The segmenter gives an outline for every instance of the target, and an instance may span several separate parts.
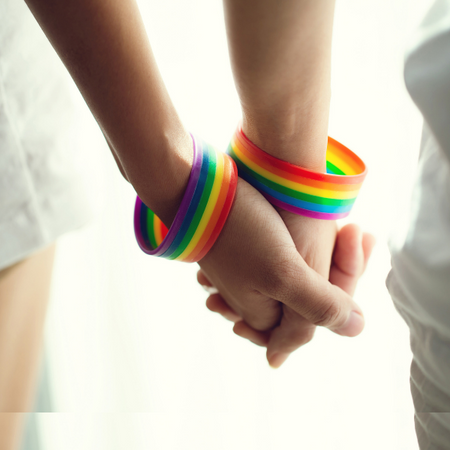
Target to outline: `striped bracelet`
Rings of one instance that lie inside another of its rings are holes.
[[[222,230],[231,208],[234,199],[237,183],[237,171],[236,166],[230,157],[191,135],[193,140],[193,164],[190,176],[184,196],[170,229],[166,227],[158,217],[137,197],[135,206],[134,219],[134,228],[137,241],[141,249],[147,254],[185,262],[196,262],[202,259],[211,248]]]
[[[261,192],[270,203],[285,210],[301,215],[317,219],[334,220],[348,216],[357,196],[363,181],[367,173],[367,169],[364,163],[358,156],[334,139],[328,138],[326,160],[327,174],[308,170],[273,157],[260,149],[247,138],[239,125],[233,136],[228,149],[228,153],[234,160],[238,168],[239,176]]]

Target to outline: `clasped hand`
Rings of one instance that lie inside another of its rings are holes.
[[[258,345],[267,347],[267,358],[271,367],[279,367],[292,352],[312,339],[316,326],[323,326],[340,335],[352,337],[358,335],[364,329],[364,320],[361,308],[351,299],[357,282],[364,271],[374,244],[374,239],[370,234],[362,233],[356,225],[347,225],[337,232],[336,222],[307,218],[274,208],[260,193],[243,180],[239,178],[234,205],[221,234],[212,249],[200,262],[199,283],[208,288],[218,290],[207,298],[207,308],[234,322],[234,332]]]

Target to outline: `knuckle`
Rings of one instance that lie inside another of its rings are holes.
[[[239,305],[239,313],[243,320],[252,328],[258,331],[266,331],[271,329],[277,325],[281,318],[282,310],[279,302],[273,300],[262,294],[257,290],[252,289],[247,292],[247,295],[239,297],[238,301]]]
[[[326,326],[335,323],[340,316],[342,308],[337,302],[330,302],[332,303],[320,304],[319,302],[320,307],[316,308],[315,310],[311,312],[311,320],[315,325],[322,326]]]
[[[254,317],[250,317],[244,318],[245,322],[252,328],[257,331],[268,331],[275,327],[278,322],[278,319],[273,317],[262,317],[252,316]]]
[[[260,298],[254,300],[246,305],[243,316],[245,321],[254,329],[260,331],[267,331],[278,325],[280,321],[282,312],[280,304],[259,294]]]
[[[305,334],[303,344],[301,345],[304,345],[312,341],[312,340],[314,336],[314,328],[312,328]]]

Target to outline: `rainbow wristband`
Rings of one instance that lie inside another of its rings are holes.
[[[308,170],[273,157],[260,149],[247,138],[239,125],[228,148],[228,153],[236,162],[240,176],[263,194],[269,202],[278,207],[297,214],[318,219],[334,220],[346,217],[350,212],[367,172],[364,162],[350,150],[332,138],[328,138],[326,160],[327,174]]]
[[[231,208],[233,202],[237,184],[237,169],[232,159],[227,155],[217,151],[207,144],[191,135],[194,145],[192,170],[183,199],[173,222],[169,230],[153,212],[137,197],[135,206],[134,221],[134,228],[137,241],[141,249],[147,254],[186,262],[196,262],[202,259],[211,248],[222,230]]]

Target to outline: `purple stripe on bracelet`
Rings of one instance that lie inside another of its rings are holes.
[[[143,237],[140,225],[140,217],[142,205],[143,204],[138,195],[136,198],[134,213],[134,228],[136,237],[140,247],[143,248],[143,246],[139,243],[141,242],[145,242],[144,238]]]
[[[314,211],[296,207],[281,201],[263,192],[261,192],[264,196],[270,203],[283,209],[298,215],[301,215],[313,218],[325,220],[335,220],[343,218],[349,215],[350,211],[342,213],[326,213]]]
[[[158,248],[152,251],[145,250],[145,252],[150,255],[159,256],[167,250],[175,238],[182,224],[196,188],[200,173],[202,162],[202,150],[200,145],[197,145],[196,141],[192,133],[191,136],[193,143],[193,163],[187,186],[180,206],[166,237]],[[139,213],[138,215],[135,210],[134,223],[134,228],[140,232]]]
[[[159,248],[151,255],[159,256],[165,252],[166,252],[177,235],[185,217],[197,185],[200,174],[203,156],[201,146],[198,145],[192,133],[191,136],[193,143],[193,163],[191,173],[188,182],[186,190],[179,208],[172,225],[170,227],[166,237]]]

